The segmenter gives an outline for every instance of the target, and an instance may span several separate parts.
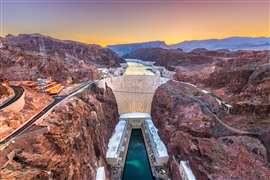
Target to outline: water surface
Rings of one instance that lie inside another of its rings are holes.
[[[154,74],[150,69],[149,71],[150,66],[144,65],[140,63],[134,62],[127,62],[128,66],[128,67],[125,73],[123,74],[128,75],[154,75]]]
[[[123,176],[122,180],[153,180],[153,179],[149,162],[147,154],[141,129],[133,129],[131,134],[126,161],[125,164]]]

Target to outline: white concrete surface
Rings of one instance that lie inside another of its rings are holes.
[[[138,118],[136,119],[140,118],[138,119],[145,118],[143,119],[147,118],[151,118],[150,114],[148,113],[134,112],[132,113],[126,113],[121,115],[120,118],[121,119],[134,118]]]
[[[109,159],[118,158],[119,152],[120,151],[118,151],[122,141],[123,137],[124,134],[127,127],[127,121],[123,120],[120,120],[116,126],[113,134],[109,141],[108,147],[106,155],[106,158]]]
[[[105,168],[102,166],[103,167],[98,167],[96,176],[96,180],[105,180],[106,178],[105,172]]]
[[[120,114],[128,113],[133,112],[137,112],[150,113],[151,109],[152,99],[157,88],[161,85],[167,82],[169,79],[158,76],[136,75],[124,75],[124,76],[108,78],[101,81],[97,83],[98,86],[105,88],[105,83],[113,90],[118,106],[118,110]]]
[[[160,138],[158,134],[158,130],[155,126],[152,121],[152,119],[146,119],[145,122],[145,126],[147,131],[149,135],[149,137],[154,154],[156,161],[161,164],[166,163],[167,163],[169,157],[168,154],[167,149],[165,145],[161,139]]]
[[[179,166],[180,173],[182,177],[183,180],[196,180],[196,178],[193,173],[190,167],[189,166],[187,161],[180,161],[180,168]]]

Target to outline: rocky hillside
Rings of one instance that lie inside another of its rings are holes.
[[[98,71],[94,65],[86,64],[83,60],[72,59],[66,60],[59,57],[49,56],[45,56],[37,54],[30,54],[15,50],[15,49],[10,50],[8,49],[0,49],[0,76],[5,78],[10,81],[14,80],[15,81],[19,81],[30,80],[35,81],[39,78],[46,78],[50,77],[54,80],[58,82],[67,82],[65,81],[81,82],[87,80],[96,79],[98,76]]]
[[[190,62],[184,65],[179,64],[176,68],[175,79],[159,87],[154,97],[152,107],[152,117],[158,127],[161,136],[167,145],[171,159],[170,160],[170,168],[174,179],[178,179],[177,164],[173,159],[180,160],[188,160],[196,176],[200,179],[232,179],[242,177],[239,179],[268,179],[270,172],[270,107],[270,73],[269,59],[270,55],[268,51],[238,51],[234,52],[226,51],[208,51],[204,49],[197,49],[190,53],[208,57],[217,60],[207,63],[196,63],[196,61]]]
[[[225,58],[215,62],[211,64],[207,64],[204,66],[198,66],[197,68],[191,65],[184,67],[178,66],[178,68],[175,77],[176,80],[181,81],[190,82],[202,87],[206,88],[214,92],[223,99],[235,105],[235,107],[244,106],[252,106],[251,104],[261,105],[260,108],[264,106],[266,107],[260,110],[266,110],[270,107],[269,101],[270,93],[270,69],[269,60],[270,56],[269,52],[265,51],[257,51],[253,52],[240,52],[232,54],[229,58]],[[250,110],[245,111],[248,113]],[[258,113],[256,114],[261,114],[262,112]]]
[[[0,175],[1,179],[17,179],[23,177],[26,179],[89,179],[95,179],[96,174],[96,170],[99,166],[103,166],[107,169],[105,155],[108,141],[118,120],[118,113],[116,101],[114,96],[110,88],[100,89],[96,87],[92,88],[73,98],[54,109],[44,121],[33,127],[32,133],[27,133],[14,143],[1,152],[0,161],[1,168]],[[46,125],[49,131],[44,132],[40,129]]]
[[[169,165],[173,179],[180,179],[180,175],[178,169],[177,161],[184,160],[188,160],[191,167],[195,175],[199,179],[252,179],[260,179],[267,180],[270,174],[269,161],[266,157],[270,156],[269,149],[269,140],[260,137],[270,132],[269,125],[265,127],[261,126],[256,126],[260,131],[255,132],[250,129],[242,129],[229,123],[224,118],[229,118],[231,122],[245,122],[245,118],[239,121],[239,116],[228,114],[226,105],[222,103],[214,96],[195,86],[177,81],[171,81],[158,88],[153,100],[152,107],[152,117],[158,129],[161,136],[167,147],[170,158]]]
[[[4,45],[9,45],[18,48],[23,51],[27,51],[34,52],[51,56],[57,56],[61,58],[83,60],[87,64],[91,64],[104,67],[118,67],[122,59],[117,56],[114,52],[107,48],[103,48],[98,45],[80,43],[80,42],[60,40],[38,34],[20,34],[22,35],[14,36],[10,35],[6,36]]]
[[[127,58],[134,59],[138,59],[146,61],[151,61],[155,62],[155,65],[162,66],[163,66],[170,70],[175,70],[175,67],[180,65],[184,66],[192,64],[204,64],[214,62],[215,58],[211,56],[205,55],[198,53],[198,50],[194,50],[194,52],[190,53],[185,52],[180,49],[171,49],[153,48],[150,48],[146,49],[140,49],[132,52],[122,57]]]
[[[69,80],[76,82],[95,79],[98,78],[97,67],[118,67],[123,60],[110,50],[96,45],[89,45],[77,42],[57,40],[49,37],[37,34],[32,34],[30,35],[23,35],[13,36],[9,35],[1,39],[3,46],[0,50],[0,76],[10,80],[35,80],[40,77],[43,78],[50,77],[54,80],[61,82]]]
[[[0,99],[10,95],[11,94],[9,89],[7,88],[9,87],[3,86],[1,83],[0,86]]]

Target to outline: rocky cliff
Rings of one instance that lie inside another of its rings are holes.
[[[191,52],[195,54],[219,59],[212,62],[203,64],[199,64],[195,61],[184,66],[180,64],[177,68],[175,80],[161,86],[157,91],[154,97],[152,107],[152,113],[153,119],[160,130],[160,134],[167,145],[171,157],[170,166],[174,179],[179,178],[179,174],[175,173],[177,168],[176,163],[171,159],[183,160],[188,160],[196,176],[200,179],[232,179],[236,178],[245,179],[268,179],[270,172],[269,164],[270,160],[270,100],[270,80],[269,51],[239,51],[235,52],[223,51],[216,52],[203,49],[198,49]]]
[[[1,168],[0,175],[1,179],[15,179],[19,178],[30,179],[94,179],[96,174],[97,167],[102,166],[107,167],[105,159],[105,155],[108,141],[118,120],[118,113],[116,101],[114,96],[110,88],[100,89],[94,86],[79,95],[72,98],[54,109],[52,113],[41,122],[32,127],[32,131],[24,134],[21,138],[1,152],[0,160]],[[40,130],[38,130],[48,126],[48,130],[44,132]]]
[[[13,97],[14,96],[14,92],[10,86],[6,85],[5,85],[0,82],[0,105],[1,105],[9,99]]]
[[[196,53],[196,49],[195,52],[187,53],[180,49],[171,49],[153,48],[149,48],[147,49],[139,49],[128,54],[122,57],[125,57],[123,58],[140,59],[146,61],[151,61],[155,62],[155,65],[162,66],[163,66],[170,70],[175,70],[176,65],[177,66],[183,66],[194,65],[207,64],[211,63],[217,59],[207,55]]]
[[[0,52],[0,76],[5,78],[11,81],[24,81],[26,80],[35,81],[39,78],[46,78],[50,77],[54,80],[58,82],[67,82],[65,81],[82,82],[87,80],[96,79],[98,76],[98,72],[95,66],[87,64],[81,61],[75,60],[69,60],[69,62],[64,61],[62,58],[56,57],[46,56],[35,54],[27,54],[23,52],[15,50],[6,50],[1,49]]]
[[[59,40],[49,37],[37,34],[31,34],[29,35],[21,35],[15,36],[9,35],[1,39],[3,46],[0,50],[0,76],[9,80],[35,80],[38,78],[46,78],[50,77],[54,80],[60,82],[68,81],[79,82],[96,79],[99,77],[97,69],[99,67],[118,67],[123,59],[117,56],[114,52],[109,49],[103,48],[97,45],[89,45],[77,42]]]
[[[269,101],[270,93],[270,79],[269,52],[265,51],[259,51],[257,52],[242,52],[232,53],[230,58],[222,59],[212,64],[208,64],[204,67],[200,66],[197,68],[192,66],[183,68],[179,66],[175,75],[175,79],[179,81],[183,81],[192,83],[198,86],[209,90],[217,96],[233,106],[232,114],[246,114],[253,115],[253,117],[264,118],[269,118],[270,114],[270,105]]]
[[[152,117],[158,129],[161,136],[167,147],[170,158],[169,165],[173,179],[180,179],[177,164],[173,159],[179,160],[188,160],[191,167],[195,175],[199,179],[263,179],[268,180],[270,173],[269,163],[267,160],[267,151],[270,147],[257,136],[259,132],[255,132],[251,130],[245,130],[232,126],[228,125],[224,118],[230,116],[230,121],[237,121],[235,116],[227,115],[225,106],[220,104],[219,100],[214,96],[205,92],[193,85],[177,81],[171,81],[158,88],[155,94],[152,105]],[[270,128],[258,126],[261,132],[266,132]]]
[[[99,65],[105,67],[118,67],[123,59],[119,58],[114,52],[107,48],[102,48],[101,46],[93,44],[86,44],[74,41],[63,40],[59,40],[51,37],[38,34],[21,34],[17,36],[10,35],[6,36],[4,45],[14,47],[23,51],[32,52],[36,52],[40,54],[48,55],[53,56],[57,56],[62,58],[83,60],[87,64],[92,64]]]

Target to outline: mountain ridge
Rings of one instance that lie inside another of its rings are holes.
[[[210,50],[227,49],[232,51],[243,50],[270,50],[270,37],[262,37],[232,36],[233,37],[229,37],[221,39],[216,39],[194,40],[189,40],[169,45],[165,43],[167,42],[161,41],[154,41],[135,43],[124,44],[112,45],[106,46],[121,56],[130,53],[135,50],[146,48],[153,48],[176,49],[181,49],[184,51],[189,52],[195,49],[200,48],[204,48]]]

